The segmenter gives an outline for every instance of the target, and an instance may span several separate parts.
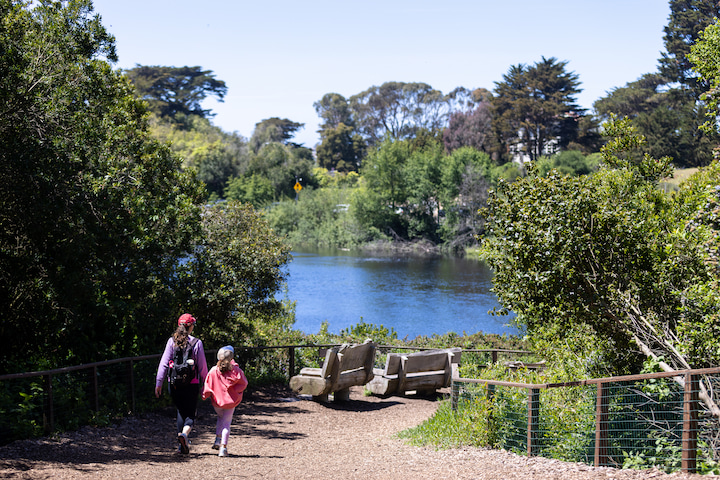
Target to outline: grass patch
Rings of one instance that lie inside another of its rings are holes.
[[[684,181],[699,170],[698,168],[687,168],[683,169],[675,169],[673,173],[673,177],[662,179],[661,183],[670,185],[674,188],[676,188]]]
[[[407,441],[412,446],[432,446],[438,449],[446,449],[467,446],[479,447],[484,445],[478,441],[478,424],[473,421],[473,416],[458,414],[452,411],[450,400],[443,400],[439,405],[437,412],[429,419],[420,425],[398,433],[398,437]]]
[[[698,168],[688,168],[684,169],[676,169],[674,172],[673,178],[667,180],[669,183],[678,184],[685,180],[699,170]]]

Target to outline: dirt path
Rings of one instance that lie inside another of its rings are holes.
[[[632,471],[593,467],[539,458],[530,458],[496,450],[468,448],[439,451],[408,446],[394,436],[397,432],[419,424],[431,416],[437,406],[436,399],[392,397],[386,398],[364,397],[360,388],[352,390],[350,401],[342,405],[320,404],[295,396],[286,389],[265,389],[252,392],[236,411],[229,447],[230,457],[221,458],[210,447],[214,439],[214,413],[207,402],[202,402],[197,427],[191,437],[192,443],[190,456],[175,454],[174,411],[170,409],[155,414],[129,418],[113,428],[87,428],[53,438],[17,442],[0,448],[0,478],[19,479],[138,479],[158,480],[174,478],[223,479],[420,479],[559,479],[699,479],[699,475],[665,474],[655,471]]]

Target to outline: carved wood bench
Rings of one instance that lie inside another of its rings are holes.
[[[433,394],[437,389],[449,386],[451,381],[452,364],[460,364],[461,348],[430,350],[407,354],[401,353],[388,353],[385,368],[381,369],[374,369],[374,378],[365,386],[369,391],[378,395],[403,395],[407,392],[414,391],[420,394]]]
[[[325,358],[321,368],[312,368],[308,367],[301,369],[300,374],[290,379],[290,388],[297,393],[312,395],[315,401],[328,401],[328,395],[334,392],[334,401],[340,401],[349,400],[349,387],[363,385],[373,380],[373,367],[375,358],[376,344],[369,339],[361,344],[345,344],[330,348],[326,352]]]

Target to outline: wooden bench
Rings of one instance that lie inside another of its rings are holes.
[[[373,379],[373,367],[375,358],[376,344],[369,339],[361,344],[345,344],[327,349],[322,368],[312,368],[308,367],[301,369],[300,374],[290,379],[290,388],[297,393],[312,395],[315,401],[328,401],[328,395],[334,392],[334,401],[340,401],[349,400],[349,390],[351,386],[362,386]]]
[[[525,362],[521,361],[508,361],[503,364],[508,370],[516,371],[519,369],[537,370],[539,371],[543,370],[546,366],[545,361],[538,362],[534,363]]]
[[[374,369],[374,378],[365,386],[369,391],[378,395],[402,395],[410,391],[415,391],[419,394],[433,394],[437,389],[450,386],[452,370],[452,365],[460,362],[461,348],[451,348],[439,350],[429,350],[409,354],[397,353],[388,353],[385,369]]]

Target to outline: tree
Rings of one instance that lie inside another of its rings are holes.
[[[442,143],[437,141],[432,141],[420,148],[413,149],[403,169],[407,196],[402,215],[407,219],[408,229],[408,239],[420,238],[429,240],[435,243],[439,242],[440,204],[442,193],[442,170],[444,158]]]
[[[641,78],[622,87],[613,89],[607,96],[596,101],[594,105],[595,109],[602,119],[607,121],[614,114],[631,118],[635,127],[647,140],[647,149],[649,154],[656,157],[665,156],[673,157],[676,167],[695,167],[709,164],[712,158],[713,136],[699,130],[699,126],[704,110],[703,105],[697,104],[691,90],[679,88],[667,89],[664,78],[657,74],[645,74]]]
[[[288,119],[282,119],[274,117],[257,123],[250,140],[250,145],[253,151],[257,153],[263,146],[269,143],[278,143],[294,147],[299,147],[299,145],[288,141],[294,137],[298,130],[303,128],[304,124],[293,122]]]
[[[365,143],[360,135],[354,132],[353,128],[343,123],[339,123],[336,127],[327,128],[321,131],[321,143],[317,148],[316,152],[318,165],[329,170],[335,170],[339,172],[344,172],[357,171],[360,165],[361,159],[365,156],[366,147]]]
[[[593,106],[604,122],[608,120],[613,113],[620,117],[626,117],[633,118],[641,114],[646,114],[656,108],[661,103],[660,94],[660,89],[665,83],[665,79],[656,73],[642,75],[637,81],[629,82],[623,87],[617,87],[612,89],[607,96],[596,101]]]
[[[361,171],[364,186],[354,195],[352,212],[357,222],[367,231],[376,231],[396,240],[428,240],[436,243],[442,240],[453,243],[458,235],[464,237],[455,246],[471,243],[469,231],[481,228],[482,224],[477,215],[477,206],[484,201],[481,197],[486,194],[487,186],[491,184],[490,157],[470,147],[464,147],[446,156],[441,141],[431,136],[422,136],[413,140],[392,140],[388,137],[376,150],[371,151],[365,159]]]
[[[240,202],[252,204],[256,208],[264,207],[270,204],[274,200],[275,194],[275,190],[270,180],[257,174],[253,174],[248,176],[233,177],[227,183],[224,193],[224,198]]]
[[[211,198],[222,198],[223,196],[225,187],[229,179],[239,174],[238,164],[232,154],[226,150],[222,144],[211,144],[211,145],[199,147],[193,153],[192,163],[197,166],[197,178],[205,184]]]
[[[451,105],[455,99],[454,95],[445,96],[439,91],[424,83],[387,82],[379,87],[374,86],[349,98],[349,103],[353,118],[359,132],[371,147],[382,142],[387,134],[393,139],[409,139],[420,129],[439,131],[445,126]]]
[[[496,82],[495,94],[492,99],[493,129],[500,143],[511,150],[526,153],[532,161],[546,153],[552,153],[555,148],[562,148],[577,137],[579,119],[584,111],[576,104],[575,95],[581,92],[578,75],[566,71],[567,62],[558,62],[555,58],[543,59],[530,67],[521,64],[512,66],[501,82]]]
[[[606,121],[611,113],[632,118],[639,133],[647,137],[648,151],[652,156],[671,156],[678,167],[695,167],[708,165],[712,158],[712,147],[719,140],[716,133],[697,129],[705,115],[705,105],[700,99],[700,94],[707,89],[707,84],[694,72],[688,55],[703,29],[713,22],[713,18],[720,15],[720,4],[713,0],[670,0],[670,19],[665,29],[664,41],[666,51],[661,54],[658,73],[647,74],[621,88],[615,89],[605,98],[594,103],[596,109]]]
[[[313,105],[318,115],[323,121],[320,127],[319,134],[326,130],[337,128],[341,123],[349,127],[354,127],[354,122],[348,101],[342,95],[335,93],[328,93],[323,96],[321,100],[314,103]]]
[[[282,287],[286,275],[283,269],[290,259],[289,248],[274,233],[262,216],[248,204],[230,201],[203,208],[202,218],[203,236],[182,268],[180,287],[187,297],[187,308],[199,318],[204,319],[203,334],[219,343],[262,343],[262,336],[257,334],[258,330],[267,329],[267,323],[284,329],[291,325],[292,319],[286,314],[281,301],[275,297]]]
[[[599,152],[604,142],[601,133],[600,120],[594,115],[584,115],[579,118],[578,123],[578,132],[576,138],[568,143],[566,147],[567,150],[576,150],[586,154],[591,154]]]
[[[388,136],[376,150],[371,151],[365,159],[360,172],[364,180],[364,188],[357,192],[353,200],[353,214],[357,222],[366,229],[374,229],[381,232],[385,235],[392,235],[396,238],[405,238],[407,230],[407,223],[400,213],[407,199],[406,180],[402,170],[410,154],[410,147],[407,141],[392,141]]]
[[[183,117],[182,124],[178,124],[179,115],[172,119],[152,115],[150,119],[150,130],[154,136],[164,143],[168,143],[172,151],[183,160],[183,168],[194,168],[198,173],[198,178],[205,183],[211,200],[223,197],[225,187],[230,178],[242,175],[247,171],[250,160],[250,154],[246,139],[235,133],[227,133],[210,123],[209,119],[193,115]]]
[[[302,178],[304,186],[314,185],[314,179],[312,173],[313,163],[311,153],[308,148],[300,147],[296,148],[278,143],[271,142],[263,146],[251,159],[245,175],[259,175],[269,180],[273,187],[276,198],[287,197],[294,197],[293,185]]]
[[[696,98],[707,87],[697,83],[698,79],[693,71],[688,55],[692,46],[698,38],[701,31],[711,24],[716,17],[720,17],[720,4],[715,0],[670,0],[670,8],[671,12],[668,25],[664,29],[665,33],[664,38],[666,52],[663,52],[659,61],[659,67],[660,73],[665,79],[668,84],[676,83],[688,88],[695,93]]]
[[[720,358],[716,337],[706,333],[717,329],[718,296],[718,226],[716,208],[720,200],[717,189],[720,171],[717,164],[682,187],[679,194],[666,194],[656,187],[658,180],[671,174],[669,158],[656,159],[643,152],[644,139],[635,132],[627,119],[613,119],[605,126],[606,134],[613,139],[603,148],[604,168],[594,175],[571,177],[556,173],[543,178],[532,175],[503,186],[489,201],[488,220],[492,234],[484,240],[485,254],[495,272],[493,284],[503,306],[517,313],[517,321],[526,327],[530,337],[543,338],[586,325],[592,332],[592,341],[602,345],[603,361],[594,360],[595,367],[608,368],[609,372],[636,371],[643,356],[651,358],[667,370],[704,367],[716,364]],[[710,411],[717,416],[720,412],[703,386],[700,395]]]
[[[465,146],[472,147],[481,151],[490,151],[490,144],[492,133],[492,117],[490,100],[491,96],[488,91],[487,100],[480,101],[476,108],[468,112],[462,111],[457,111],[450,114],[448,126],[443,132],[443,138],[445,149],[449,152]]]
[[[717,21],[709,26],[700,34],[700,41],[692,46],[691,52],[688,57],[692,64],[694,69],[706,83],[708,87],[706,91],[701,94],[701,98],[708,106],[706,115],[708,119],[703,125],[703,131],[717,133],[718,131],[717,117],[720,110],[720,96],[717,94],[720,87],[720,74],[717,72],[720,67],[720,26]]]
[[[166,332],[166,322],[182,309],[172,288],[178,259],[188,253],[199,230],[199,210],[196,205],[204,195],[204,188],[190,172],[182,172],[178,159],[149,135],[144,106],[134,98],[132,85],[103,59],[115,60],[114,39],[105,31],[88,0],[25,2],[0,0],[3,27],[0,31],[0,207],[0,252],[0,304],[5,313],[0,332],[8,340],[0,365],[1,372],[78,363],[154,350]]]
[[[480,214],[480,209],[486,206],[489,188],[495,184],[491,170],[492,162],[488,154],[479,151],[471,147],[461,147],[453,152],[443,160],[442,173],[442,191],[440,200],[445,216],[445,221],[442,225],[442,237],[448,242],[451,251],[459,250],[468,245],[476,244],[477,235],[483,231],[484,220]]]
[[[138,66],[125,72],[135,86],[139,97],[148,102],[151,110],[162,117],[173,117],[178,114],[197,115],[204,117],[211,116],[210,110],[204,110],[200,104],[210,95],[217,97],[218,101],[222,101],[227,91],[227,87],[224,81],[217,80],[211,70],[203,70],[198,66],[191,67],[143,66]]]
[[[201,209],[207,193],[192,169],[185,170],[167,145],[159,143],[149,131],[147,105],[136,98],[130,81],[106,61],[116,59],[113,39],[104,29],[87,0],[27,2],[0,0],[0,74],[0,223],[0,305],[4,313],[0,334],[9,340],[0,359],[0,373],[51,368],[158,351],[173,328],[174,319],[185,310],[210,320],[203,336],[209,342],[227,338],[228,332],[249,332],[263,322],[273,325],[291,320],[274,297],[282,282],[286,249],[249,207],[241,208],[237,218],[231,212],[224,218]]]
[[[556,169],[562,173],[572,175],[585,175],[589,174],[593,171],[593,167],[587,159],[581,152],[574,150],[566,150],[555,155],[553,159],[553,164]]]
[[[342,96],[336,93],[330,93],[323,96],[321,100],[314,103],[314,107],[323,122],[320,126],[321,143],[316,149],[318,164],[324,168],[341,172],[357,171],[367,148],[366,143],[355,127],[355,122],[347,100]]]

